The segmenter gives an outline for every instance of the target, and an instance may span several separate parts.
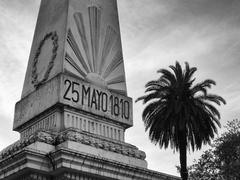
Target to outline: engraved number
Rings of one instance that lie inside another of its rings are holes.
[[[130,112],[129,111],[129,102],[124,100],[125,99],[120,99],[120,101],[118,97],[115,97],[111,95],[110,98],[111,110],[111,114],[117,116],[121,115],[122,118],[129,119]]]
[[[70,101],[71,99],[67,97],[67,95],[71,87],[71,81],[67,80],[65,80],[64,84],[66,85],[67,83],[67,87],[68,86],[66,91],[63,97],[65,97],[63,98]]]
[[[124,117],[127,119],[129,119],[130,112],[129,111],[129,102],[128,101],[124,101],[124,108],[123,109],[124,113]]]
[[[119,100],[116,96],[114,99],[114,108],[113,106],[114,111],[114,115],[117,116],[119,115],[119,108],[120,110],[119,105]]]
[[[79,92],[75,89],[75,85],[79,86],[81,84],[74,82],[73,81],[72,88],[72,94],[76,94],[75,98],[76,96],[76,98],[75,100],[72,96],[72,100],[75,102],[78,102],[79,100]]]
[[[63,97],[65,97],[63,98],[69,101],[72,99],[73,102],[78,102],[79,100],[79,93],[76,89],[76,86],[78,86],[81,84],[74,82],[69,81],[71,80],[65,80],[65,85],[67,85],[67,88],[65,93]],[[72,96],[74,97],[70,98],[68,96],[68,95],[71,88],[72,90]]]

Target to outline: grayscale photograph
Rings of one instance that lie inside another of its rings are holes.
[[[0,0],[0,149],[0,180],[240,180],[240,29],[240,0]]]

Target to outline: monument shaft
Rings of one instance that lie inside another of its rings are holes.
[[[39,115],[44,117],[46,110],[58,104],[67,105],[86,112],[108,118],[122,124],[122,134],[125,128],[132,126],[132,102],[131,98],[127,97],[123,59],[117,9],[117,5],[115,0],[86,0],[82,1],[78,0],[43,0],[40,9],[33,42],[31,51],[22,94],[22,99],[16,104],[14,122],[14,130],[21,132],[23,128],[26,129],[28,122],[32,121],[38,122],[34,118]],[[55,130],[59,131],[65,128],[61,120],[57,119]],[[29,135],[38,129],[34,130],[29,125]],[[30,123],[32,127],[37,127],[34,123]]]

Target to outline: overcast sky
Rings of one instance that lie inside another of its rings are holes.
[[[195,75],[198,81],[208,78],[214,79],[217,83],[211,92],[216,93],[225,98],[228,104],[218,109],[221,113],[222,117],[221,121],[223,125],[228,121],[240,117],[240,15],[240,0],[118,0],[118,4],[124,57],[128,91],[128,95],[134,99],[144,94],[144,86],[147,81],[160,77],[156,72],[159,68],[166,68],[177,60],[182,64],[187,60],[191,66],[195,66],[199,69]],[[18,133],[12,132],[14,105],[20,98],[35,25],[40,2],[39,0],[0,0],[0,110],[0,150],[18,139]],[[142,103],[134,104],[134,127],[126,131],[126,141],[137,146],[142,150],[146,152],[149,168],[162,172],[177,175],[175,166],[179,164],[179,160],[178,153],[173,154],[171,149],[164,150],[150,143],[147,135],[144,131],[141,115],[143,108]],[[190,152],[188,162],[190,165],[193,159],[199,157],[201,152],[194,153]]]

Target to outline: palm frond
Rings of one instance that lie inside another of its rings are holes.
[[[146,83],[145,88],[149,87],[150,86],[162,86],[159,82],[159,80],[151,80],[153,81],[148,81],[150,82]]]
[[[150,93],[146,95],[140,97],[135,100],[135,102],[137,102],[141,100],[143,101],[143,104],[147,103],[148,101],[153,100],[158,98],[158,95],[159,93],[155,91],[155,92]]]
[[[208,79],[193,86],[195,79],[193,76],[197,69],[196,67],[190,67],[186,61],[184,70],[178,61],[174,66],[169,66],[170,71],[166,69],[161,69],[157,71],[160,75],[159,79],[150,81],[145,85],[146,89],[145,91],[146,95],[139,97],[135,102],[142,100],[146,106],[142,114],[142,118],[145,126],[145,130],[149,132],[149,137],[152,142],[162,147],[167,148],[170,144],[170,147],[177,151],[182,147],[181,143],[183,142],[180,137],[184,135],[187,141],[187,146],[193,150],[201,148],[203,144],[209,143],[217,132],[219,127],[221,126],[219,121],[221,117],[219,112],[214,105],[226,104],[226,101],[220,96],[208,93],[208,90],[214,85],[216,85],[215,81]]]
[[[176,83],[176,79],[174,75],[169,71],[165,69],[161,69],[156,72],[161,73],[162,73],[162,78],[163,78],[168,81],[172,84],[175,84]]]
[[[212,94],[207,94],[205,95],[201,95],[196,97],[196,99],[198,99],[204,101],[210,101],[216,103],[217,105],[221,105],[221,103],[226,104],[226,101],[220,96]]]

